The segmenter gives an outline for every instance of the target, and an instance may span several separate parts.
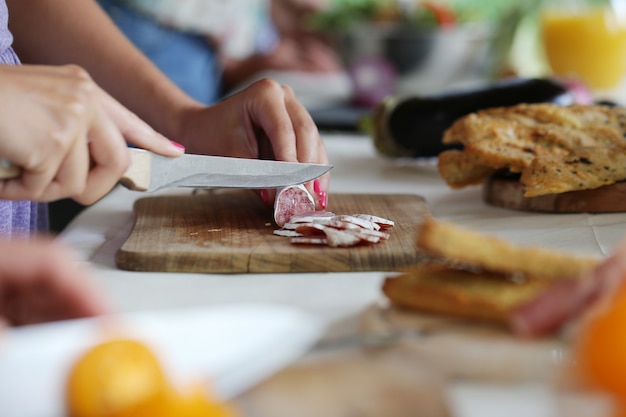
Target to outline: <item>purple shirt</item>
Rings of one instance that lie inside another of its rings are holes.
[[[28,201],[10,201],[0,200],[0,237],[23,236],[28,235],[31,231],[45,229],[47,228],[47,212],[45,204],[39,204]],[[13,40],[12,35],[8,28],[8,12],[5,0],[0,0],[0,64],[20,65],[19,59],[11,47]]]
[[[8,28],[8,12],[5,0],[0,0],[0,64],[18,64],[20,63],[18,58],[11,47],[14,38]]]

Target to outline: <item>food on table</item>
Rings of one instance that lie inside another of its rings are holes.
[[[315,211],[315,201],[303,184],[281,188],[277,193],[274,205],[274,219],[276,224],[281,227],[288,222],[291,217],[300,213]]]
[[[546,102],[562,104],[572,104],[573,98],[566,86],[559,82],[547,79],[534,79],[511,78],[492,82],[489,86],[476,88],[465,88],[429,96],[390,97],[382,102],[374,109],[371,122],[372,130],[371,134],[377,151],[383,155],[394,157],[424,157],[435,156],[446,150],[459,148],[459,143],[443,144],[442,139],[445,131],[458,119],[469,114],[483,109],[516,105],[522,103],[541,103]]]
[[[394,221],[370,214],[338,215],[331,212],[321,211],[308,211],[293,216],[279,229],[275,230],[274,234],[290,238],[291,243],[296,244],[326,245],[334,247],[349,247],[364,244],[374,244],[388,239],[390,235],[385,230],[394,226]]]
[[[383,0],[335,0],[330,2],[328,7],[318,12],[314,15],[311,23],[318,29],[325,30],[335,30],[348,29],[364,22],[384,24],[400,24],[424,29],[435,28],[449,29],[457,25],[472,24],[479,22],[498,22],[519,8],[526,10],[525,4],[520,5],[499,0],[415,0],[411,1]]]
[[[414,1],[404,2],[392,0],[340,0],[332,2],[331,6],[317,13],[314,17],[312,23],[319,30],[331,30],[346,29],[363,22],[382,23],[395,23],[422,28],[450,27],[455,26],[458,20],[457,13],[450,5],[439,2],[425,1]],[[459,13],[465,12],[459,9]]]
[[[484,320],[507,325],[512,310],[536,297],[547,286],[547,282],[518,280],[511,276],[487,271],[455,268],[433,263],[412,267],[400,276],[386,279],[382,290],[394,305],[407,308],[458,317]]]
[[[156,355],[147,345],[137,340],[125,339],[115,339],[98,344],[80,356],[71,369],[68,377],[66,389],[66,403],[69,416],[74,417],[217,417],[232,417],[236,415],[224,405],[217,402],[207,395],[206,388],[200,383],[181,393],[170,383]]]
[[[626,261],[618,251],[613,255],[585,274],[583,279],[563,280],[554,283],[533,300],[516,309],[511,318],[511,325],[518,334],[537,335],[547,334],[556,330],[565,323],[591,309],[616,287],[626,276]]]
[[[430,255],[454,261],[466,265],[477,265],[488,271],[521,274],[525,276],[538,277],[544,280],[555,280],[575,276],[583,272],[588,272],[599,264],[599,259],[592,257],[575,256],[571,254],[542,247],[536,246],[517,245],[495,236],[488,235],[459,226],[454,223],[431,219],[427,219],[420,225],[416,239],[417,247],[423,250]]]
[[[598,105],[576,105],[564,106],[542,103],[487,109],[470,114],[456,121],[445,133],[443,140],[445,144],[462,144],[463,150],[449,150],[440,154],[438,165],[440,175],[453,189],[481,183],[491,175],[504,170],[520,175],[520,181],[524,188],[524,197],[530,197],[562,193],[569,191],[592,189],[626,180],[626,144],[623,139],[626,132],[626,107]]]
[[[584,304],[580,299],[573,297],[579,303],[574,306],[561,301],[563,295],[553,291],[563,283],[580,282],[575,288],[582,294],[581,289],[591,282],[590,272],[599,265],[600,259],[579,256],[537,246],[516,245],[495,236],[490,236],[446,222],[429,218],[422,223],[417,232],[416,246],[428,257],[424,263],[414,266],[397,276],[388,277],[383,284],[383,291],[392,304],[399,307],[497,323],[508,326],[514,334],[522,336],[537,336],[556,330],[576,314]],[[535,302],[550,293],[549,305],[557,308],[545,310],[545,304]],[[565,293],[566,298],[573,293]]]
[[[579,370],[585,380],[592,388],[604,390],[612,394],[619,399],[623,408],[626,397],[626,354],[626,334],[623,329],[626,322],[626,286],[620,282],[613,291],[608,292],[596,309],[592,310],[583,322],[577,336],[575,351],[575,355]],[[623,282],[624,276],[624,263],[622,262],[619,279]],[[622,408],[620,415],[624,415],[626,409]]]

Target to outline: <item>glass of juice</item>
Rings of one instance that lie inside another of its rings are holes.
[[[547,62],[555,76],[578,79],[594,90],[609,90],[617,87],[626,75],[626,17],[621,6],[623,0],[606,1],[596,0],[569,0],[548,0],[542,10],[540,18],[541,37]]]

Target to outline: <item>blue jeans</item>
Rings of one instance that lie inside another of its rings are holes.
[[[150,18],[127,8],[113,0],[98,0],[100,5],[128,38],[163,72],[184,91],[202,103],[209,104],[216,102],[221,97],[221,69],[216,54],[203,37],[181,32],[162,25]]]

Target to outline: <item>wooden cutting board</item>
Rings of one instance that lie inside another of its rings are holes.
[[[534,197],[524,197],[524,190],[522,184],[515,178],[490,177],[485,183],[483,190],[483,198],[486,203],[494,206],[526,211],[558,213],[603,213],[626,212],[626,181],[588,190],[573,191],[559,194],[553,194]]]
[[[396,223],[390,231],[391,237],[385,242],[348,248],[335,248],[324,246],[291,244],[288,238],[274,235],[273,210],[264,205],[259,197],[249,190],[230,190],[222,189],[188,195],[170,195],[142,198],[134,204],[134,225],[128,238],[116,254],[116,264],[121,269],[139,271],[217,273],[335,272],[370,271],[396,271],[418,262],[418,255],[414,244],[417,225],[428,213],[425,201],[421,196],[405,194],[331,194],[328,210],[338,214],[368,213],[391,219]]]

